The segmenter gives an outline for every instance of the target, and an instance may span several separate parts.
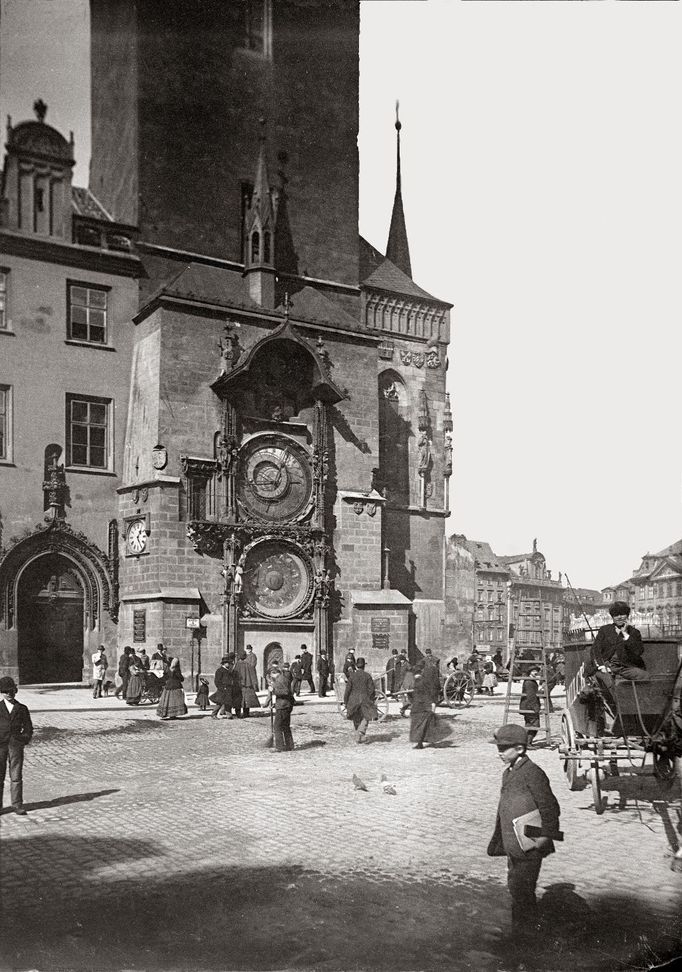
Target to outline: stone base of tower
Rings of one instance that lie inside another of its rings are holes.
[[[374,674],[385,671],[386,663],[393,649],[404,650],[410,654],[413,625],[412,602],[397,590],[352,590],[347,592],[349,617],[335,626],[335,639],[334,660],[337,671],[341,669],[346,654],[350,648],[354,649],[356,657],[365,657],[368,670]]]

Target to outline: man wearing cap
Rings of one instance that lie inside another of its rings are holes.
[[[23,768],[24,748],[30,741],[34,732],[28,707],[16,700],[17,685],[11,677],[0,677],[0,809],[2,809],[4,785],[8,761],[10,777],[11,801],[14,812],[20,815],[26,815],[26,811],[23,807]]]
[[[238,712],[241,705],[241,691],[238,691],[238,679],[233,667],[233,655],[223,655],[220,665],[216,670],[214,677],[216,690],[211,699],[215,704],[211,717],[215,719],[232,719],[232,708],[236,707]]]
[[[614,689],[617,678],[633,681],[647,681],[648,677],[643,659],[644,648],[640,631],[628,623],[630,608],[626,602],[617,601],[608,609],[613,623],[601,626],[591,647],[589,662],[585,666],[585,675],[595,675],[609,705],[615,708]]]
[[[330,672],[330,668],[326,650],[321,648],[317,662],[318,682],[318,694],[321,698],[326,697]]]
[[[294,742],[291,730],[291,714],[294,703],[294,699],[291,688],[291,680],[287,664],[287,670],[280,670],[276,663],[271,666],[270,673],[270,687],[268,696],[264,703],[264,707],[269,707],[274,702],[274,716],[273,731],[275,751],[281,752],[294,750]]]
[[[527,734],[525,727],[513,724],[505,724],[495,732],[492,742],[497,746],[499,757],[505,765],[494,833],[487,848],[488,856],[506,856],[508,861],[507,882],[512,901],[512,935],[519,940],[537,928],[537,904],[535,891],[543,858],[555,850],[552,838],[563,839],[559,829],[560,807],[551,789],[548,778],[542,769],[526,756]],[[523,851],[514,828],[514,819],[536,810],[540,813],[540,835],[534,838],[535,847]]]

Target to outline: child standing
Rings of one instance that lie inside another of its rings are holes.
[[[196,694],[195,703],[203,712],[209,708],[209,683],[206,678],[200,677],[199,681],[200,683]]]
[[[529,759],[526,753],[528,732],[520,725],[506,724],[495,732],[493,742],[497,747],[500,758],[505,765],[494,833],[487,848],[488,856],[506,856],[508,863],[507,880],[512,902],[512,935],[518,939],[537,931],[537,912],[536,887],[543,858],[554,851],[553,839],[564,839],[559,830],[560,808],[544,771]],[[534,848],[523,851],[515,830],[513,820],[535,810],[539,811],[541,836],[534,839]]]
[[[539,668],[532,668],[527,677],[522,681],[521,696],[519,706],[519,713],[523,715],[528,737],[528,744],[531,746],[540,726],[540,713],[541,705],[539,695],[539,685],[537,680],[540,673]]]

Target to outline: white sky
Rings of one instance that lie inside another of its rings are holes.
[[[449,381],[455,423],[451,518],[446,530],[489,542],[498,554],[529,550],[535,536],[552,570],[567,572],[573,584],[600,588],[628,576],[646,550],[656,551],[681,537],[682,453],[678,440],[681,296],[677,282],[682,261],[682,150],[678,107],[682,81],[682,4],[658,0],[643,2],[554,0],[362,0],[360,232],[377,247],[385,247],[394,189],[394,101],[401,101],[404,202],[415,281],[438,297],[453,302]],[[1,0],[0,111],[18,121],[31,116],[32,101],[40,95],[49,104],[48,121],[64,132],[74,129],[79,163],[75,182],[87,184],[88,80],[85,0]]]

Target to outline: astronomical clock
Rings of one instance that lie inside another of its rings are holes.
[[[225,585],[224,650],[236,651],[244,640],[244,633],[263,632],[264,640],[285,643],[287,631],[311,629],[317,648],[328,647],[330,619],[329,608],[334,570],[330,529],[327,517],[328,409],[344,397],[329,377],[320,345],[309,340],[286,319],[280,327],[266,335],[242,356],[230,351],[230,342],[235,340],[229,324],[226,328],[222,373],[212,386],[222,405],[222,426],[216,437],[215,463],[184,457],[183,464],[188,483],[189,535],[197,550],[220,559]]]

